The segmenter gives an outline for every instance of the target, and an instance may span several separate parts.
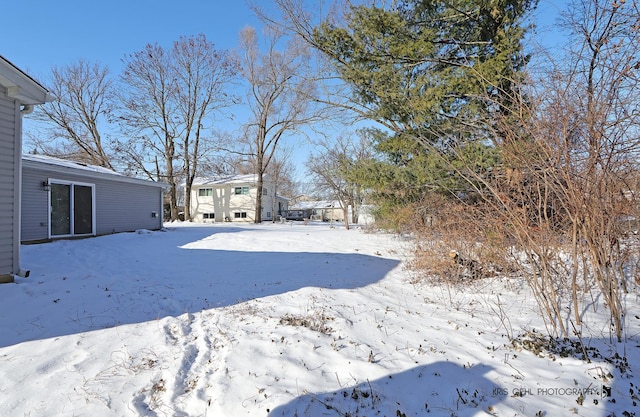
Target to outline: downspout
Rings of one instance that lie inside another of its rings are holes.
[[[17,273],[16,275],[22,278],[28,278],[30,275],[30,270],[25,270],[21,268],[19,268]]]
[[[20,115],[22,116],[30,114],[34,111],[34,104],[24,104],[20,110]],[[30,270],[26,270],[19,267],[16,275],[23,278],[28,278],[30,274]],[[22,192],[21,188],[22,186],[22,182],[20,178],[19,184],[20,189],[18,194],[20,199],[22,198]],[[18,213],[18,222],[20,222],[21,213]],[[20,170],[22,172],[21,164],[21,160],[20,163]],[[20,171],[19,175],[21,178],[22,173]],[[19,207],[21,212],[21,201]],[[20,150],[20,159],[22,153]],[[20,238],[17,240],[20,242]],[[21,131],[20,134],[21,137]],[[20,142],[21,144],[21,139]]]
[[[20,114],[23,115],[31,114],[34,110],[34,105],[32,104],[24,104],[20,110]]]

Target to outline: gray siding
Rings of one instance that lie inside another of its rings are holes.
[[[16,229],[14,223],[18,207],[18,193],[17,186],[19,179],[17,174],[18,168],[20,147],[18,141],[19,128],[17,124],[19,108],[15,100],[9,99],[1,86],[0,89],[0,275],[13,274],[17,272],[18,253],[19,247],[17,243]]]
[[[105,234],[142,229],[156,230],[162,228],[162,189],[154,186],[103,181],[96,184],[96,225],[98,234]],[[157,213],[157,217],[152,217],[153,210]]]
[[[27,168],[23,166],[22,171],[21,237],[21,241],[44,240],[48,238],[48,193],[43,190],[42,183],[47,177],[49,173]]]
[[[48,239],[49,212],[48,203],[48,192],[43,190],[42,182],[50,179],[95,184],[95,214],[96,234],[100,235],[144,229],[156,230],[162,228],[162,188],[153,183],[123,181],[116,176],[95,177],[80,171],[65,169],[59,169],[46,164],[36,167],[28,164],[22,168],[22,229],[21,236],[23,242],[35,241]],[[156,212],[158,217],[152,217],[152,212]]]

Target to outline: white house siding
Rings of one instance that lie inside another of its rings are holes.
[[[194,222],[222,222],[226,221],[237,222],[255,222],[255,206],[258,192],[254,181],[238,181],[235,176],[229,179],[213,180],[206,180],[199,184],[194,184],[191,191],[191,217]],[[263,186],[267,191],[267,195],[262,195],[262,220],[272,220],[274,215],[273,210],[273,185],[266,180]],[[249,195],[235,195],[235,187],[249,187]],[[199,189],[213,189],[211,196],[199,196]],[[206,219],[203,215],[212,213],[216,215],[214,219]],[[235,213],[246,213],[246,217],[236,217]]]
[[[214,213],[216,217],[223,215],[222,210],[219,204],[215,204],[217,200],[212,196],[206,196],[198,197],[198,191],[192,189],[191,198],[191,206],[192,220],[198,222],[208,222],[223,221],[223,216],[219,219],[213,218],[214,219],[204,218],[204,214]],[[211,187],[202,187],[206,189]]]
[[[40,241],[49,239],[49,193],[43,189],[42,183],[51,179],[89,184],[95,185],[95,234],[100,235],[144,229],[155,230],[162,228],[162,201],[163,185],[148,181],[136,180],[117,175],[95,174],[72,169],[24,161],[22,172],[22,242]],[[155,211],[155,217],[151,214]]]
[[[273,220],[276,213],[274,213],[274,192],[271,186],[267,188],[268,192],[268,195],[262,195],[262,220],[269,221]],[[276,209],[277,211],[277,206]]]
[[[228,189],[231,196],[228,207],[230,217],[232,221],[244,222],[242,221],[250,222],[254,222],[255,220],[256,188],[249,186],[249,194],[245,195],[235,195],[235,187]],[[247,218],[236,218],[235,213],[247,213]]]
[[[192,220],[198,222],[221,222],[225,221],[252,222],[255,220],[255,207],[256,189],[246,184],[221,185],[203,185],[196,188],[192,188]],[[249,186],[249,195],[235,195],[235,188],[243,186]],[[198,196],[199,188],[213,188],[213,196]],[[215,213],[215,219],[204,219],[204,213]],[[235,218],[235,213],[246,213],[246,217]]]
[[[16,139],[20,133],[20,125],[19,105],[15,100],[8,98],[5,90],[0,86],[0,278],[17,273],[19,254],[19,246],[14,244],[19,229],[15,226],[17,222],[15,217],[19,207],[19,170],[20,140]]]

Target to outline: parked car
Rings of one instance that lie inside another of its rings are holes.
[[[311,210],[301,209],[298,209],[294,210],[287,210],[285,216],[286,220],[302,221],[305,219],[309,219],[311,214]]]

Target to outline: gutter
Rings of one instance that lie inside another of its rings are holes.
[[[31,114],[34,110],[34,105],[32,104],[25,104],[20,110],[20,114],[22,115],[26,115]]]

